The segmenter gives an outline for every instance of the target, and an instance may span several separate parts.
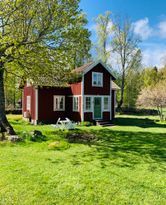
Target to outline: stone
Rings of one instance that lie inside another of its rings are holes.
[[[9,141],[14,142],[18,142],[22,141],[22,138],[18,137],[20,136],[14,135],[9,135],[8,138]]]

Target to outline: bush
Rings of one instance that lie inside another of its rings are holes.
[[[158,115],[158,111],[154,109],[137,108],[128,108],[125,107],[121,108],[121,110],[117,110],[117,112],[119,112],[121,114],[126,114],[131,115],[129,114],[134,115],[132,114],[137,115],[153,115],[157,116]]]
[[[33,130],[35,131],[29,132],[24,131],[21,135],[21,136],[25,141],[25,139],[30,141],[37,142],[46,141],[46,136],[42,134],[43,133],[37,130]]]

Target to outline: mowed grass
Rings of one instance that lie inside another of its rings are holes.
[[[9,205],[13,204],[24,205],[45,205],[60,204],[65,205],[72,204],[76,204],[80,205],[85,204],[89,205],[93,204],[97,205],[116,204],[116,205],[127,204],[141,205],[145,204],[151,205],[166,204],[166,166],[165,162],[166,152],[166,124],[162,123],[156,122],[154,117],[147,117],[122,115],[117,117],[114,127],[79,127],[77,132],[82,132],[87,131],[96,135],[97,141],[90,143],[68,143],[65,137],[68,131],[59,131],[48,125],[43,125],[33,126],[21,120],[21,116],[9,116],[10,121],[20,136],[24,131],[41,130],[47,137],[47,141],[43,142],[34,142],[26,141],[18,144],[2,142],[0,144],[0,204]],[[48,144],[54,140],[67,143],[59,149],[51,150],[48,149]]]

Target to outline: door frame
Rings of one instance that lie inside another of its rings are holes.
[[[93,120],[102,120],[103,118],[103,101],[102,103],[103,99],[102,96],[93,96]],[[101,102],[101,118],[95,118],[95,98],[100,98]]]

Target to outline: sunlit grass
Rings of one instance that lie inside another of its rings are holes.
[[[21,116],[8,116],[17,133],[21,136],[24,131],[29,132],[35,129],[40,130],[47,136],[47,141],[43,142],[33,142],[27,141],[17,144],[5,143],[1,143],[0,148],[0,204],[8,205],[15,204],[25,205],[36,204],[44,205],[61,204],[88,204],[119,204],[148,204],[152,205],[165,204],[166,200],[166,184],[165,165],[166,125],[159,122],[153,118],[147,117],[120,115],[115,122],[115,126],[102,128],[93,126],[91,127],[79,127],[75,132],[82,132],[87,131],[94,134],[98,139],[92,143],[68,143],[65,137],[68,131],[59,131],[48,125],[43,125],[33,126],[21,119]],[[64,149],[50,150],[47,145],[54,141],[66,142],[70,146],[65,146]]]

